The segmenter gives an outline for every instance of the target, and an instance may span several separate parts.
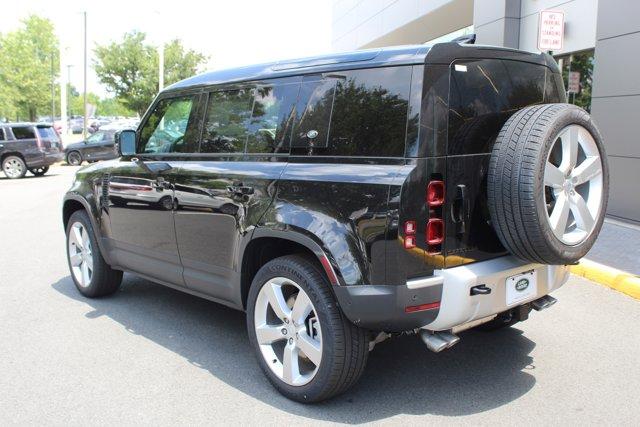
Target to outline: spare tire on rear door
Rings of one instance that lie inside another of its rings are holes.
[[[547,264],[567,264],[574,263],[586,254],[594,243],[601,228],[606,210],[609,184],[607,163],[601,135],[587,112],[578,107],[567,104],[545,104],[524,108],[512,116],[505,124],[496,140],[491,157],[488,178],[488,203],[492,224],[500,240],[507,250],[523,260]]]

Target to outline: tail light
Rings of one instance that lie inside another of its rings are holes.
[[[426,190],[426,198],[425,202],[429,209],[429,215],[425,231],[425,241],[428,254],[436,254],[442,252],[442,245],[444,241],[445,231],[443,216],[443,207],[445,199],[445,188],[444,181],[439,179],[429,181]],[[417,225],[415,220],[409,220],[404,223],[404,249],[411,249],[417,247],[417,240],[416,236],[417,230]]]
[[[440,180],[433,180],[435,181],[430,181],[427,187],[427,203],[429,207],[433,207],[442,206],[444,203],[445,191],[444,186],[444,182]]]
[[[427,245],[427,252],[430,254],[437,254],[442,252],[442,245],[444,241],[445,234],[445,230],[443,218],[443,207],[445,199],[445,187],[443,179],[432,180],[427,184],[426,201],[429,208],[429,217],[425,232],[425,238]]]
[[[35,133],[36,139],[36,143],[38,148],[40,149],[44,149],[44,146],[43,141],[37,128]]]
[[[405,233],[404,241],[404,245],[405,249],[411,249],[416,247],[416,221],[406,221],[404,225],[404,235]]]
[[[438,218],[430,218],[427,224],[426,233],[426,240],[428,245],[431,246],[441,245],[444,239],[444,223],[442,219]]]

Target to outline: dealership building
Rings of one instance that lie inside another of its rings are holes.
[[[366,0],[333,0],[332,45],[334,52],[407,44],[432,44],[472,33],[477,35],[476,43],[502,46],[537,52],[541,15],[543,11],[563,12],[564,28],[561,47],[552,52],[563,72],[569,101],[590,111],[604,136],[610,172],[610,193],[608,215],[612,218],[640,223],[640,133],[636,133],[632,127],[640,121],[640,80],[633,71],[640,68],[640,0]]]

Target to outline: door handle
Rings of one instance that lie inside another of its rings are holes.
[[[451,207],[451,214],[453,222],[456,224],[456,234],[464,234],[466,231],[466,221],[468,217],[469,204],[466,185],[461,184],[456,186],[456,194]]]

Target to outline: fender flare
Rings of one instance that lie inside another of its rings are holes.
[[[276,238],[290,241],[302,245],[315,254],[319,261],[322,265],[329,280],[332,285],[341,285],[341,276],[338,274],[339,270],[328,252],[323,249],[322,246],[311,237],[304,234],[304,230],[277,230],[259,227],[253,231],[250,241],[260,238]]]
[[[87,212],[101,253],[107,264],[112,265],[111,259],[107,250],[100,231],[101,229],[90,203],[89,203],[85,197],[77,193],[70,192],[64,195],[62,212],[63,218],[63,227],[64,225],[64,211],[65,207],[69,201],[79,202]],[[66,228],[65,233],[66,235]]]

